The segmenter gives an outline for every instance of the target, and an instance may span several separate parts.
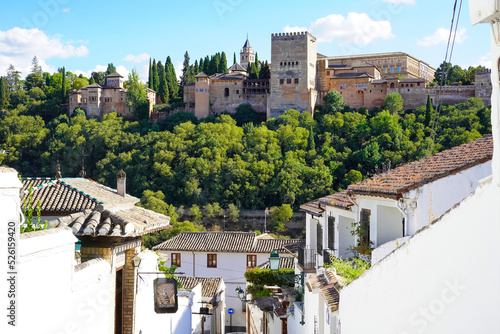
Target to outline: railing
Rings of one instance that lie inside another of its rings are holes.
[[[331,261],[331,257],[329,256],[335,256],[335,250],[328,249],[324,249],[323,252],[323,263],[324,265],[328,265],[332,263]]]
[[[316,267],[316,258],[317,250],[315,249],[310,249],[302,247],[298,247],[298,264],[304,269],[311,269]]]

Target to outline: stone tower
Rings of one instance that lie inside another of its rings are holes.
[[[317,49],[316,38],[307,32],[296,32],[292,33],[280,33],[271,35],[271,77],[270,82],[271,88],[271,92],[268,103],[268,118],[279,116],[289,109],[295,109],[302,112],[307,111],[313,113],[317,98],[316,83]]]
[[[247,69],[249,63],[254,62],[255,62],[255,55],[249,41],[247,36],[246,42],[245,43],[240,53],[240,64],[243,68]]]
[[[195,116],[200,119],[208,116],[210,108],[209,93],[210,77],[203,72],[201,72],[195,76]]]

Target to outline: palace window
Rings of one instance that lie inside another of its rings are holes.
[[[229,88],[225,88],[224,91],[224,95],[225,97],[229,97]]]
[[[254,268],[252,267],[256,267],[257,257],[256,255],[247,255],[247,267]]]
[[[217,254],[207,254],[207,267],[210,268],[217,268]]]
[[[284,79],[280,79],[280,84],[284,84]]]
[[[179,253],[172,253],[171,256],[171,265],[173,266],[180,267],[181,265],[181,254]]]
[[[327,71],[326,75],[329,76],[330,76],[330,71]]]
[[[294,81],[295,84],[298,84],[299,82],[299,78],[295,78]]]
[[[287,84],[291,84],[291,78],[288,78],[287,80]]]
[[[401,66],[399,66],[397,68],[399,73],[400,71],[401,73]]]

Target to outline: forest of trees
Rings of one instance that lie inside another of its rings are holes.
[[[384,166],[395,166],[470,141],[491,132],[489,111],[479,99],[472,98],[468,102],[454,106],[441,106],[438,115],[430,103],[415,110],[404,111],[397,107],[398,99],[390,99],[386,110],[351,109],[344,105],[341,95],[331,90],[325,98],[325,104],[316,111],[314,119],[309,113],[290,110],[278,118],[273,118],[259,124],[250,122],[238,127],[237,117],[225,114],[198,121],[189,114],[176,113],[158,124],[152,124],[148,121],[130,122],[114,114],[105,115],[100,119],[86,119],[83,113],[77,111],[71,118],[64,114],[51,118],[34,115],[30,105],[19,104],[0,118],[0,147],[10,153],[0,156],[0,163],[16,168],[23,176],[55,176],[56,159],[60,162],[63,177],[78,177],[83,162],[87,177],[109,186],[115,186],[117,172],[122,168],[128,175],[127,189],[135,196],[142,197],[145,191],[162,192],[164,202],[178,206],[204,205],[217,202],[225,209],[231,203],[242,209],[260,209],[289,203],[296,210],[300,204],[339,190],[372,174]]]
[[[433,83],[435,85],[470,85],[474,84],[475,80],[475,75],[476,71],[484,71],[487,69],[483,66],[470,66],[466,69],[462,69],[459,65],[453,65],[448,62],[444,62],[436,69],[435,76]]]

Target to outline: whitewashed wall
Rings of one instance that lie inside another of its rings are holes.
[[[418,199],[417,207],[415,210],[415,216],[416,220],[410,220],[408,227],[408,235],[412,235],[419,229],[425,226],[432,221],[432,217],[438,218],[474,191],[478,186],[480,180],[492,175],[492,165],[490,161],[468,169],[459,173],[442,178],[411,191],[405,197]],[[432,215],[431,212],[431,205],[432,207]]]
[[[104,311],[109,303],[110,286],[110,266],[105,260],[93,260],[84,269],[74,272],[74,244],[76,240],[70,229],[57,228],[48,230],[28,233],[23,234],[19,245],[20,254],[19,269],[19,333],[108,333],[110,319],[108,313]]]
[[[163,275],[139,274],[136,299],[136,303],[135,334],[155,334],[159,332],[167,334],[180,334],[191,333],[192,329],[198,326],[195,319],[199,319],[200,315],[192,315],[192,312],[199,312],[199,301],[201,301],[201,287],[199,287],[192,292],[188,291],[179,291],[178,296],[178,303],[179,307],[176,313],[157,314],[154,309],[154,279],[164,277]],[[138,272],[157,272],[157,257],[155,253],[146,251],[139,254],[142,259]]]
[[[455,209],[444,216],[441,220],[416,234],[406,243],[374,266],[363,275],[341,290],[340,303],[340,316],[342,333],[395,333],[399,334],[418,333],[495,333],[500,331],[498,319],[500,312],[500,265],[500,244],[497,239],[500,234],[500,189],[490,183],[477,189],[475,194],[465,200]]]
[[[202,277],[222,277],[226,286],[225,321],[226,326],[230,326],[231,322],[231,317],[227,312],[228,308],[233,308],[232,323],[233,326],[245,326],[246,322],[246,314],[243,310],[243,304],[237,296],[235,292],[237,287],[246,288],[246,282],[244,275],[247,268],[246,266],[247,254],[253,254],[257,255],[257,266],[269,260],[269,254],[241,253],[217,253],[217,268],[207,268],[207,253],[187,252],[181,252],[181,265],[177,271],[182,272],[187,276]],[[161,251],[162,257],[168,257],[167,266],[171,265],[171,252]]]

